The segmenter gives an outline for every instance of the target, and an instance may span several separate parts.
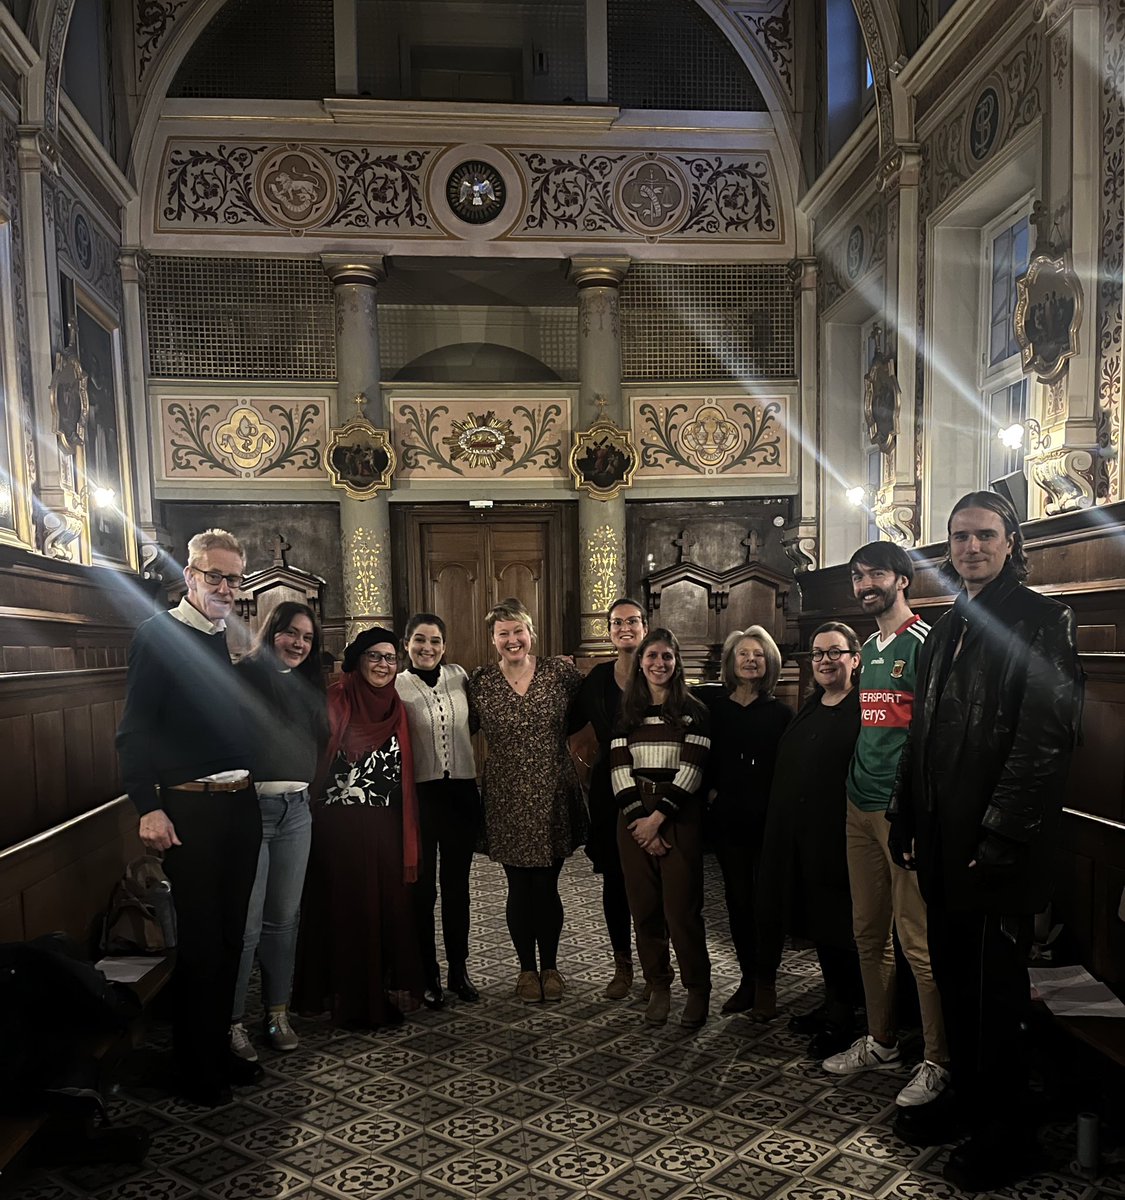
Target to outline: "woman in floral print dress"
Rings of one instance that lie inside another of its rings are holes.
[[[563,908],[557,885],[563,862],[580,845],[584,835],[581,805],[577,798],[577,782],[565,743],[568,710],[583,678],[573,664],[565,658],[540,658],[530,654],[535,633],[530,615],[519,600],[504,600],[487,613],[486,623],[499,656],[497,664],[476,669],[469,681],[470,703],[489,745],[482,786],[487,850],[491,858],[503,865],[508,879],[507,924],[521,965],[515,993],[526,1003],[561,1000],[565,984],[557,968],[557,952],[563,921]]]
[[[412,756],[405,708],[393,684],[397,670],[397,639],[392,631],[376,628],[361,632],[346,649],[343,662],[344,678],[328,690],[329,743],[319,774],[319,797],[314,804],[313,843],[302,909],[293,1007],[308,1014],[329,1011],[337,1024],[367,1028],[401,1023],[404,1008],[418,1008],[422,991],[422,973],[408,885],[417,878],[419,839]]]

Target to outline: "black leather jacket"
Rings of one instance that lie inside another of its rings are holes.
[[[913,719],[888,815],[913,832],[920,882],[927,901],[952,909],[1006,913],[1036,913],[1048,902],[1052,885],[1053,855],[1066,778],[1081,719],[1083,676],[1077,657],[1074,613],[1067,607],[1022,585],[1009,566],[971,602],[965,593],[936,623],[920,655]]]

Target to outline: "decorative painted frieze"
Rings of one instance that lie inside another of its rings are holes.
[[[402,480],[449,481],[476,479],[523,481],[570,478],[565,459],[570,437],[570,397],[560,396],[540,399],[395,399],[391,405],[394,448],[398,457],[397,477]]]
[[[820,261],[819,277],[822,309],[829,308],[845,295],[869,272],[884,265],[886,260],[887,234],[887,200],[882,194],[876,194],[850,222],[846,222],[833,240],[823,247],[818,246]]]
[[[319,483],[326,479],[322,458],[328,432],[329,408],[328,397],[217,397],[213,395],[166,395],[158,397],[162,436],[161,473],[165,481],[212,480],[226,477],[260,481],[305,480]]]
[[[703,476],[730,479],[766,475],[787,475],[791,472],[788,422],[790,398],[785,395],[752,397],[740,394],[708,396],[631,397],[633,438],[641,458],[635,482],[656,478]]]
[[[767,151],[701,153],[689,151],[536,149],[462,148],[455,145],[306,143],[273,141],[219,142],[174,138],[164,145],[155,233],[326,234],[503,240],[655,242],[782,245],[787,237],[772,155]],[[476,200],[481,200],[481,219],[472,220]]]
[[[792,10],[792,0],[755,0],[739,13],[763,55],[769,62],[779,81],[786,96],[792,101],[794,94],[794,44]]]
[[[135,0],[134,33],[134,58],[137,83],[143,82],[149,69],[156,59],[178,21],[199,0]]]
[[[44,209],[49,228],[53,224],[56,250],[59,260],[94,291],[116,314],[120,315],[122,291],[118,260],[120,246],[117,231],[109,232],[93,214],[93,206],[80,195],[65,176],[57,180],[45,175],[43,182]]]

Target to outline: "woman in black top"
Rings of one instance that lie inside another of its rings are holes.
[[[861,644],[850,626],[830,621],[816,630],[812,643],[813,690],[780,739],[774,771],[757,894],[758,928],[757,990],[773,989],[787,931],[810,939],[815,943],[825,985],[825,1003],[810,1022],[796,1017],[794,1027],[815,1034],[808,1053],[821,1060],[852,1042],[855,1007],[864,997],[852,933],[851,904],[846,849],[847,772],[861,724],[857,684]]]
[[[721,869],[731,933],[741,973],[740,985],[721,1007],[724,1014],[743,1012],[754,1007],[760,1020],[774,1016],[773,989],[763,989],[759,1005],[755,1006],[756,944],[754,902],[778,741],[793,717],[792,710],[773,696],[782,666],[781,654],[771,635],[759,625],[730,634],[724,645],[721,663],[722,688],[711,688],[700,696],[708,702],[711,720],[711,748],[705,785],[712,798],[707,817],[708,836]]]
[[[238,1057],[255,1062],[258,1056],[243,1023],[247,989],[256,951],[261,969],[265,1036],[275,1050],[293,1051],[299,1043],[287,1016],[293,977],[301,896],[311,844],[312,824],[309,791],[327,735],[325,687],[320,662],[321,635],[315,612],[305,604],[283,601],[272,610],[250,653],[236,665],[241,677],[249,686],[246,709],[253,733],[253,776],[261,809],[262,837],[256,878],[250,900],[232,1016],[231,1049]]]
[[[632,926],[617,840],[617,823],[619,810],[610,781],[609,751],[622,694],[636,669],[636,651],[647,633],[647,622],[641,605],[629,597],[621,597],[612,603],[606,615],[611,643],[617,652],[616,659],[597,664],[586,676],[573,706],[569,726],[573,734],[589,724],[597,738],[596,758],[578,764],[589,769],[590,829],[585,848],[595,873],[602,876],[602,908],[614,958],[615,971],[603,994],[609,999],[624,999],[633,984]]]

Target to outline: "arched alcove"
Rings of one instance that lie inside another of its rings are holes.
[[[468,383],[520,384],[525,383],[558,382],[559,376],[541,361],[522,351],[495,343],[467,342],[440,347],[426,352],[407,363],[394,374],[395,382]]]

